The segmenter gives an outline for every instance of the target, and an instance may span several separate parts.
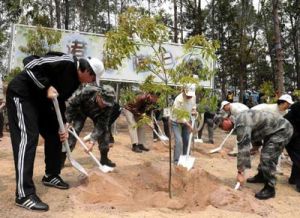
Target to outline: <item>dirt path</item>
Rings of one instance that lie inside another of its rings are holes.
[[[278,175],[278,181],[276,197],[270,200],[264,201],[257,200],[252,196],[261,189],[262,185],[246,184],[242,191],[233,190],[236,173],[236,158],[227,156],[228,152],[234,143],[234,137],[231,136],[222,152],[215,154],[207,154],[208,150],[219,144],[225,136],[224,132],[217,130],[215,136],[216,145],[206,144],[194,144],[193,154],[196,158],[195,167],[187,173],[182,167],[172,167],[172,199],[169,198],[168,187],[168,176],[169,164],[168,147],[159,142],[152,143],[150,131],[147,135],[151,150],[140,154],[134,153],[130,150],[130,141],[124,118],[120,117],[118,121],[118,133],[115,137],[115,143],[109,154],[112,160],[118,164],[114,172],[107,174],[101,173],[78,144],[73,156],[89,171],[89,178],[84,178],[68,164],[62,173],[62,177],[72,186],[69,190],[60,190],[43,186],[41,182],[44,171],[44,160],[42,139],[38,147],[35,164],[34,179],[38,194],[50,207],[50,211],[45,213],[35,213],[18,208],[14,204],[15,183],[11,144],[8,133],[6,133],[0,144],[0,217],[152,217],[268,217],[300,217],[298,206],[300,199],[300,194],[295,191],[295,187],[287,184],[290,166],[283,162],[283,175]],[[254,157],[252,164],[252,169],[247,172],[248,176],[255,175],[258,157]],[[85,128],[81,136],[85,135],[90,127],[90,122]],[[99,151],[95,149],[94,154],[99,158]]]

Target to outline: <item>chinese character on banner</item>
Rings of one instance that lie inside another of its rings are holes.
[[[71,54],[72,54],[78,57],[83,57],[85,56],[86,48],[86,44],[85,42],[81,42],[81,41],[76,40],[71,42],[71,46],[68,45],[67,48],[68,46],[68,53]]]

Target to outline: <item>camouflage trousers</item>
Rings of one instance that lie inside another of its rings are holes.
[[[293,131],[290,131],[282,130],[265,138],[263,146],[261,150],[260,163],[258,167],[258,171],[261,171],[264,177],[270,186],[274,187],[276,184],[276,168],[278,161],[279,157],[283,151],[284,148],[290,140],[293,133]]]

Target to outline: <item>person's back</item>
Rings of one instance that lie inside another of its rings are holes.
[[[259,111],[250,109],[250,110],[242,112],[237,116],[235,121],[235,125],[238,130],[237,132],[239,144],[241,141],[238,137],[243,137],[248,134],[252,138],[256,139],[257,140],[262,140],[266,137],[281,130],[286,129],[289,124],[289,122],[285,119],[274,114],[269,112]],[[277,142],[282,142],[286,140],[287,139],[281,138],[279,138]]]
[[[272,113],[276,115],[283,116],[286,114],[286,111],[280,111],[277,104],[271,104],[261,103],[263,104],[259,104],[251,108],[253,110],[268,112]]]
[[[230,103],[230,111],[231,115],[235,117],[240,113],[244,111],[249,110],[249,108],[245,105],[241,103],[237,102],[233,102],[235,103]]]

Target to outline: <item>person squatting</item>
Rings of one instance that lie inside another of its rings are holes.
[[[84,126],[85,122],[88,117],[93,121],[94,127],[89,140],[90,148],[94,146],[95,142],[98,142],[100,153],[101,155],[100,162],[102,165],[106,165],[110,167],[114,167],[117,165],[108,158],[110,138],[111,140],[111,126],[119,116],[121,112],[120,106],[115,101],[115,93],[114,88],[108,85],[104,85],[100,87],[88,84],[77,90],[68,101],[68,105],[66,111],[66,118],[68,123],[72,125],[78,135],[79,135],[81,131]],[[69,139],[70,150],[74,150],[77,139],[74,136],[70,134]],[[66,154],[64,151],[62,154],[62,163],[64,163],[66,159]]]

